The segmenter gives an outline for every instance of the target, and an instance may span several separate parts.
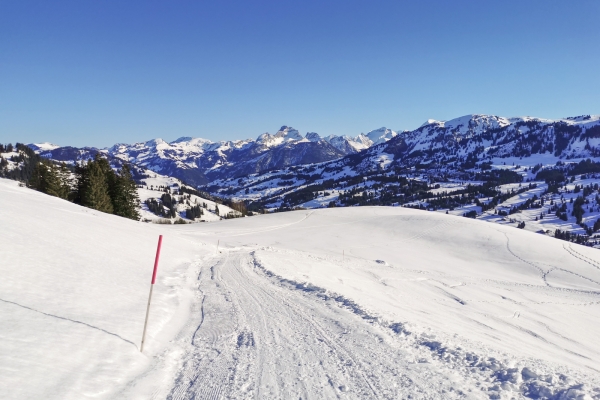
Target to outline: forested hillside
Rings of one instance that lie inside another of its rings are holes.
[[[98,154],[91,160],[78,162],[74,165],[69,165],[42,158],[27,146],[18,143],[14,145],[0,145],[0,176],[16,180],[29,187],[49,195],[61,198],[89,208],[135,220],[139,220],[140,216],[138,211],[140,203],[137,191],[137,187],[128,164],[123,164],[119,170],[114,171],[106,158]]]

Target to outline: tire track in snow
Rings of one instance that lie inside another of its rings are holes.
[[[343,345],[336,341],[334,335],[330,332],[329,332],[313,318],[308,316],[301,308],[291,303],[283,297],[281,299],[290,309],[294,310],[296,314],[301,316],[305,322],[311,325],[330,348],[337,353],[342,363],[345,359],[349,359],[353,365],[359,366],[360,367],[353,372],[356,374],[363,380],[374,396],[379,397],[381,396],[375,388],[373,383],[367,378],[364,372],[364,368],[352,355]]]
[[[242,398],[277,399],[282,398],[375,398],[390,399],[405,398],[424,399],[433,397],[455,399],[472,397],[452,387],[451,383],[438,377],[426,364],[416,364],[412,368],[406,359],[412,357],[400,347],[389,346],[395,339],[383,339],[377,326],[343,308],[335,307],[303,291],[294,291],[278,285],[255,266],[252,256],[246,251],[224,251],[215,264],[203,266],[198,288],[203,292],[197,297],[202,310],[179,338],[184,350],[171,392],[167,398],[172,400],[193,399]]]
[[[167,399],[172,400],[197,399],[218,399],[223,398],[223,390],[228,386],[229,376],[235,362],[232,355],[235,350],[233,333],[237,328],[236,312],[228,299],[228,294],[219,281],[218,266],[227,262],[228,254],[220,260],[207,271],[203,269],[199,275],[198,289],[202,296],[199,309],[195,316],[194,322],[188,324],[178,337],[188,345],[183,348],[187,350],[171,391]]]
[[[333,347],[338,346],[353,364],[359,367],[358,371],[364,374],[364,381],[368,382],[375,394],[361,393],[360,397],[393,398],[471,398],[471,394],[463,392],[455,387],[446,387],[447,382],[440,381],[436,375],[428,373],[427,368],[419,374],[410,374],[411,367],[407,365],[402,365],[402,360],[407,358],[418,357],[412,352],[416,350],[417,354],[428,355],[430,351],[445,351],[445,348],[439,350],[436,343],[426,340],[423,345],[417,344],[406,354],[398,354],[396,349],[385,346],[383,341],[377,342],[378,335],[384,332],[392,335],[392,341],[398,340],[398,335],[410,335],[401,323],[393,323],[389,324],[372,316],[350,300],[334,294],[328,295],[321,288],[289,281],[270,272],[253,256],[257,269],[277,287],[285,293],[289,293],[293,296],[289,300],[298,298],[294,293],[307,300],[315,299],[326,304],[329,309],[338,309],[342,316],[348,311],[355,321],[349,329],[350,331],[361,330],[371,331],[374,327],[384,328],[372,337],[359,340],[350,337],[345,340],[339,340],[345,338],[346,332],[342,336],[331,333],[331,325],[327,324],[323,320],[314,318],[306,314],[307,307],[301,307],[301,303],[289,302],[289,306],[298,314],[305,315],[307,320],[323,332],[323,336],[334,342],[329,344]],[[400,378],[406,391],[402,395],[392,394],[393,390],[386,386],[385,378],[386,374],[391,374]],[[356,343],[361,343],[365,348],[357,351]],[[428,395],[421,397],[424,389],[428,391]],[[401,348],[406,349],[404,343]],[[391,361],[392,365],[387,363]]]
[[[242,265],[235,265],[238,275],[238,283],[243,290],[258,303],[264,303],[259,298],[263,296],[270,298],[272,300],[271,304],[275,304],[279,303],[285,305],[284,310],[288,317],[293,316],[302,318],[302,325],[309,325],[318,338],[317,340],[326,344],[329,348],[340,360],[342,365],[345,364],[346,370],[348,370],[348,360],[351,366],[360,366],[360,363],[355,361],[350,354],[332,339],[332,335],[325,332],[321,326],[311,317],[310,317],[298,307],[292,304],[283,296],[279,296],[272,292],[267,291],[259,286],[254,286],[250,287],[244,283],[250,279],[243,279]],[[370,396],[381,398],[371,382],[367,378],[362,371],[355,369],[351,374],[358,375],[358,378],[363,380],[370,391]],[[326,352],[318,351],[321,349],[313,349],[320,353],[322,357],[327,357]],[[248,263],[249,259],[245,259],[246,263]],[[250,277],[246,274],[246,278]]]
[[[438,361],[441,369],[448,368],[453,371],[460,372],[461,377],[466,380],[472,380],[483,392],[473,395],[488,393],[490,398],[499,398],[528,397],[531,387],[535,387],[548,395],[548,398],[560,398],[572,388],[580,388],[581,384],[574,381],[569,377],[559,384],[555,381],[538,381],[537,377],[528,373],[531,369],[527,364],[516,367],[509,361],[501,361],[494,357],[476,353],[438,341],[434,335],[416,335],[405,330],[402,324],[393,324],[372,316],[351,301],[326,290],[307,283],[302,283],[288,280],[271,272],[259,264],[260,269],[277,284],[292,291],[299,291],[307,296],[315,296],[322,299],[335,301],[340,308],[350,308],[351,312],[364,319],[371,319],[373,325],[378,325],[384,328],[388,328],[397,333],[404,333],[403,340],[418,354],[424,354],[418,351],[427,348],[430,352],[431,356]],[[542,341],[548,341],[537,333],[523,327],[515,325],[508,326]],[[428,398],[450,398],[450,393],[443,391],[435,394],[429,393]],[[530,285],[525,285],[543,290],[562,290],[559,288]],[[519,319],[521,313],[518,309],[511,317]],[[575,356],[587,358],[580,354],[567,350]],[[590,391],[600,393],[600,386]],[[522,377],[522,381],[513,380],[514,376]],[[516,383],[505,387],[507,381]]]

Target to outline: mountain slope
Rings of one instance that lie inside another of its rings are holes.
[[[373,175],[414,176],[425,176],[427,181],[445,182],[454,179],[463,181],[474,180],[478,173],[509,162],[532,167],[539,163],[548,166],[588,158],[600,160],[600,116],[584,116],[553,121],[526,117],[509,119],[500,117],[481,115],[470,115],[446,122],[430,121],[414,131],[405,131],[383,143],[374,145],[359,153],[348,155],[338,160],[253,174],[244,179],[243,183],[230,179],[218,179],[205,187],[209,191],[241,199],[269,201],[277,196],[281,199],[285,196],[311,185],[317,185],[333,181],[320,189],[343,190]],[[282,202],[271,201],[279,206]]]
[[[194,186],[210,184],[220,185],[219,181],[242,178],[247,175],[306,164],[332,161],[345,157],[352,164],[362,164],[364,168],[379,168],[381,158],[393,157],[395,165],[405,168],[425,167],[432,173],[457,172],[453,175],[460,175],[460,170],[474,168],[478,163],[513,157],[530,159],[534,156],[547,156],[555,161],[600,156],[600,133],[599,116],[586,115],[556,120],[527,117],[511,118],[473,114],[447,121],[429,120],[416,130],[397,133],[384,127],[353,138],[346,136],[334,136],[322,137],[313,131],[304,137],[295,129],[283,125],[275,135],[264,133],[255,140],[226,141],[214,143],[207,140],[184,137],[169,143],[159,139],[131,145],[117,144],[108,149],[57,147],[47,144],[30,146],[43,156],[62,161],[73,161],[100,151],[108,155],[143,166],[161,174],[177,177]]]
[[[399,208],[367,207],[281,213],[209,224],[155,226],[99,213],[23,188],[13,181],[0,180],[1,259],[0,302],[4,322],[1,326],[0,390],[9,399],[201,398],[206,396],[292,398],[462,398],[600,398],[600,346],[595,338],[600,306],[600,264],[595,251],[575,244],[566,249],[561,242],[527,232],[458,217]],[[149,324],[148,345],[143,355],[138,351],[157,234],[165,234]]]
[[[198,138],[183,137],[169,143],[159,139],[133,144],[117,144],[107,149],[60,147],[47,144],[31,145],[40,155],[60,161],[73,162],[78,159],[93,156],[97,151],[145,167],[161,174],[179,178],[192,185],[198,186],[219,178],[234,178],[250,174],[288,166],[332,160],[363,150],[375,143],[382,143],[395,136],[395,132],[384,128],[353,138],[346,136],[329,136],[323,139],[317,133],[311,133],[304,137],[294,128],[283,125],[275,135],[264,133],[255,140],[243,140],[214,142]]]
[[[57,399],[110,398],[115,389],[148,367],[151,360],[138,352],[158,235],[165,232],[161,226],[137,222],[89,209],[17,185],[15,181],[0,179],[0,240],[3,244],[0,249],[0,304],[2,316],[0,350],[0,390],[4,399]],[[193,260],[193,247],[165,236],[159,275],[153,301],[153,313],[149,328],[149,349],[160,347],[157,334],[179,324],[186,315],[178,316],[179,307],[191,298],[186,280],[189,265]]]

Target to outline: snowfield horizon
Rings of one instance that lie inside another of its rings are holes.
[[[343,398],[484,399],[489,398],[600,399],[600,253],[594,249],[520,229],[457,216],[399,207],[353,207],[304,210],[188,225],[149,224],[102,213],[21,186],[15,181],[0,178],[0,310],[0,389],[6,399],[34,399]],[[139,349],[158,234],[165,236],[143,354]]]

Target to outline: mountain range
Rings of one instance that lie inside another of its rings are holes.
[[[158,139],[132,144],[118,144],[106,149],[63,147],[46,144],[29,145],[43,157],[69,162],[90,157],[99,152],[120,160],[130,162],[164,175],[176,177],[196,187],[201,186],[210,192],[248,199],[246,191],[251,185],[265,187],[264,182],[274,176],[290,174],[290,167],[300,176],[312,176],[308,182],[344,175],[355,176],[379,170],[420,170],[439,179],[458,178],[469,179],[469,174],[484,165],[501,163],[506,159],[516,159],[526,164],[541,162],[545,165],[573,159],[590,158],[594,159],[600,156],[600,115],[585,115],[554,120],[530,117],[508,118],[490,115],[472,114],[447,121],[429,120],[416,130],[397,132],[383,127],[355,137],[343,136],[322,136],[311,131],[304,136],[292,127],[283,126],[274,134],[265,133],[255,139],[213,142],[205,139],[185,137],[169,142]],[[276,183],[279,189],[289,188],[289,179]],[[294,179],[290,185],[299,186],[308,181]]]
[[[132,144],[116,144],[110,148],[100,149],[91,147],[77,148],[68,146],[60,147],[46,143],[29,145],[42,156],[59,161],[71,162],[92,157],[97,152],[142,166],[162,174],[176,177],[196,186],[206,184],[216,179],[235,178],[254,173],[295,165],[324,162],[360,152],[374,145],[383,143],[397,136],[397,132],[385,128],[381,128],[355,137],[330,135],[322,138],[318,133],[310,132],[303,136],[296,129],[283,125],[275,134],[263,133],[256,139],[222,141],[216,142],[200,138],[183,137],[171,142],[158,139]]]
[[[505,164],[512,165],[548,167],[577,162],[583,159],[597,160],[600,155],[600,116],[587,115],[556,120],[527,117],[509,118],[485,115],[470,115],[447,121],[430,120],[415,130],[402,132],[384,143],[375,144],[364,150],[338,159],[314,164],[294,166],[251,174],[241,179],[232,177],[215,180],[203,189],[211,193],[243,200],[260,201],[269,208],[283,206],[305,206],[305,202],[312,199],[308,192],[316,193],[320,190],[330,190],[341,191],[377,175],[382,179],[392,176],[418,176],[420,180],[443,182],[456,181],[483,181],[481,175],[484,171],[503,169]],[[536,176],[521,170],[510,179],[515,182],[522,177],[532,179]],[[397,199],[398,192],[390,198]]]

